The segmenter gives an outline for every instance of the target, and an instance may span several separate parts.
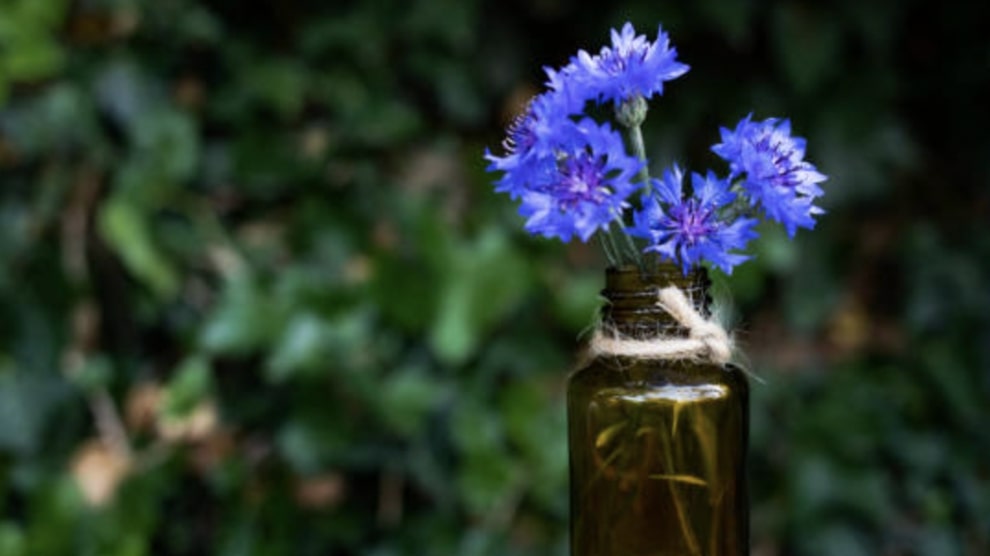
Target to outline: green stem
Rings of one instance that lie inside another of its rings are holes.
[[[617,251],[614,240],[611,235],[611,228],[610,228],[602,233],[596,234],[598,236],[604,252],[609,266],[616,267],[620,266],[620,262],[617,257]]]
[[[633,152],[642,165],[639,171],[639,176],[646,194],[650,193],[650,179],[643,138],[640,126],[646,116],[648,108],[646,101],[642,96],[637,95],[626,100],[617,106],[615,112],[616,120],[629,131],[629,137]],[[622,239],[616,240],[610,223],[607,233],[612,237],[613,245],[621,245],[623,250],[616,249],[616,253],[620,255],[628,255],[629,262],[635,263],[640,269],[644,271],[644,260],[632,239],[628,234],[621,213],[616,218],[619,230],[618,234]]]
[[[634,125],[629,127],[629,136],[633,153],[643,164],[640,170],[639,175],[645,189],[645,193],[649,194],[651,189],[650,182],[650,178],[645,151],[645,147],[642,133],[640,125]]]
[[[643,261],[635,244],[626,231],[621,219],[617,216],[608,226],[601,234],[600,239],[610,264],[617,267],[621,266],[628,263],[636,264],[642,271],[643,267]]]
[[[643,137],[640,124],[628,126],[630,141],[634,155],[643,163],[638,174],[644,188],[644,194],[649,195],[651,191],[650,177]],[[643,258],[640,254],[633,241],[626,232],[624,228],[620,228],[627,247],[633,255],[633,260],[637,261],[642,271],[644,264]]]
[[[642,271],[643,269],[643,260],[634,242],[627,232],[624,226],[620,223],[619,227],[620,235],[624,241],[623,243],[628,251],[632,261],[636,262]]]
[[[682,499],[679,486],[673,481],[668,481],[668,486],[674,506],[675,511],[686,543],[691,556],[697,556],[701,554],[701,550],[698,538],[693,528]],[[661,441],[664,445],[661,451],[661,455],[666,473],[677,474],[674,462],[674,443],[673,434],[668,434],[665,427],[658,427],[654,429],[662,436]]]
[[[745,192],[740,182],[731,186],[730,191],[736,195],[735,200],[728,206],[722,209],[722,216],[729,220],[734,220],[740,217],[757,218],[757,212],[744,196]]]

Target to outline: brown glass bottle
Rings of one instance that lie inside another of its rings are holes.
[[[568,378],[568,410],[571,511],[571,556],[742,556],[748,554],[748,507],[745,464],[748,439],[748,388],[746,378],[737,366],[685,361],[644,360],[600,355],[586,362]],[[665,266],[646,275],[634,266],[607,270],[603,326],[623,335],[642,339],[663,335],[687,333],[656,305],[658,289],[673,284],[690,293],[697,309],[707,311],[707,275],[698,270],[685,277],[677,267]]]

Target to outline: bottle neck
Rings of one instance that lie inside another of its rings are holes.
[[[624,336],[636,338],[648,338],[662,336],[685,336],[688,332],[658,305],[658,292],[665,287],[674,286],[682,290],[691,302],[695,309],[705,317],[709,316],[710,300],[709,293],[710,281],[704,268],[691,269],[686,276],[677,265],[661,264],[654,269],[642,270],[635,266],[610,267],[606,271],[606,286],[602,291],[606,304],[603,309],[603,323],[605,330]]]

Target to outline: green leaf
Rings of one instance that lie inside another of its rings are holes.
[[[293,317],[287,324],[281,337],[276,343],[266,365],[267,375],[270,381],[278,382],[284,380],[291,376],[295,371],[305,369],[325,362],[325,358],[331,355],[326,344],[328,333],[327,324],[318,316],[308,313],[303,313]]]
[[[487,228],[474,242],[458,246],[452,256],[447,283],[441,294],[439,313],[430,333],[430,342],[440,358],[451,364],[463,363],[477,348],[482,336],[501,318],[509,312],[521,298],[530,279],[529,270],[524,261],[511,247],[504,232],[495,228]]]
[[[10,28],[25,27],[54,30],[64,21],[69,0],[46,0],[42,2],[31,0],[5,0],[0,6],[0,17],[10,22]]]
[[[200,355],[194,355],[183,361],[174,372],[165,389],[161,410],[163,416],[170,418],[180,418],[185,416],[210,394],[213,384],[211,367],[207,359]]]
[[[28,373],[16,371],[0,361],[0,450],[22,455],[34,454],[45,442],[45,429],[54,413],[67,401],[68,390],[59,375],[50,375],[36,372]]]
[[[266,375],[272,382],[278,382],[302,375],[317,376],[332,372],[343,372],[350,385],[358,387],[361,380],[357,374],[366,372],[364,367],[370,362],[374,337],[370,312],[357,308],[328,319],[306,312],[297,314],[283,327],[266,362]]]
[[[247,272],[238,272],[231,276],[225,284],[219,303],[202,330],[200,340],[202,347],[210,353],[227,354],[243,354],[268,346],[281,328],[281,313],[273,301]]]
[[[483,515],[493,510],[504,499],[513,495],[513,491],[520,479],[521,475],[519,467],[502,452],[493,452],[467,457],[457,475],[457,482],[460,488],[463,499],[469,511],[475,515]]]
[[[113,376],[113,368],[111,360],[105,355],[88,356],[81,368],[74,370],[69,376],[70,380],[86,392],[91,392],[101,388],[108,387]]]
[[[428,414],[446,393],[438,385],[435,378],[428,376],[422,369],[410,368],[399,370],[388,377],[383,384],[379,408],[386,423],[394,430],[407,437],[415,436],[422,432]]]
[[[0,71],[12,81],[27,81],[43,78],[58,72],[64,63],[64,55],[62,49],[55,42],[49,42],[48,38],[29,35],[22,35],[15,38],[5,51],[0,59]]]
[[[581,274],[572,273],[555,277],[548,286],[552,297],[553,307],[555,314],[562,324],[575,333],[580,332],[595,324],[601,302],[599,293],[602,287],[601,277],[596,273],[587,273]]]
[[[0,84],[7,78],[12,81],[40,79],[53,74],[61,69],[65,58],[63,50],[56,36],[58,26],[63,22],[66,12],[67,0],[34,1],[30,0],[9,0],[0,4]]]
[[[22,556],[26,554],[26,545],[24,532],[16,524],[5,521],[0,524],[0,554],[7,556]]]
[[[475,399],[466,395],[459,400],[451,420],[453,436],[457,450],[464,459],[456,478],[460,492],[471,513],[482,514],[491,510],[504,497],[513,495],[512,491],[521,479],[521,469],[508,455],[503,427],[497,415],[491,413]]]
[[[159,180],[179,183],[191,178],[198,162],[200,136],[195,123],[187,114],[169,108],[157,110],[149,114],[140,114],[132,123],[133,138],[136,155],[144,166],[155,171]],[[144,176],[147,180],[153,176]]]
[[[104,239],[119,256],[126,267],[134,276],[161,297],[172,297],[178,291],[179,277],[171,263],[159,250],[153,239],[153,235],[147,215],[125,199],[115,195],[104,204],[98,215],[99,229]]]
[[[509,441],[517,448],[523,457],[527,475],[532,477],[531,491],[544,506],[561,515],[567,512],[566,498],[561,494],[567,490],[568,467],[566,415],[562,397],[551,397],[549,389],[534,381],[515,382],[507,387],[499,398],[499,405]]]
[[[299,60],[288,58],[266,57],[257,53],[241,52],[239,63],[239,89],[250,99],[255,101],[278,114],[284,120],[288,120],[298,115],[303,106],[310,71]]]
[[[306,415],[290,418],[279,428],[275,442],[279,452],[294,469],[303,474],[320,472],[330,465],[339,465],[349,463],[357,457],[357,453],[362,447],[345,423],[337,414],[334,408],[322,414],[308,414],[313,412],[311,408]]]

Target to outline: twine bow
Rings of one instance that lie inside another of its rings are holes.
[[[592,355],[602,355],[625,356],[642,359],[689,360],[704,360],[721,365],[729,362],[732,356],[732,343],[728,334],[722,326],[713,320],[707,320],[695,310],[683,291],[673,285],[659,290],[657,304],[677,322],[688,330],[688,337],[663,336],[647,339],[638,339],[607,335],[599,328],[595,331],[589,346]]]

